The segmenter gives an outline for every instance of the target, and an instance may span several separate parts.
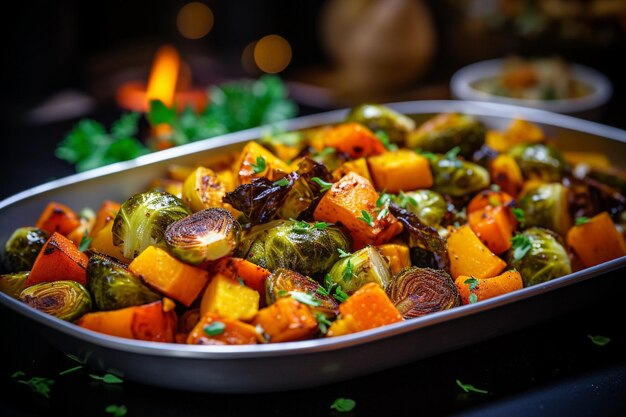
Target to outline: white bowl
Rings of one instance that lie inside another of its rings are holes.
[[[537,108],[549,111],[566,114],[579,114],[599,109],[611,98],[613,91],[612,84],[606,76],[591,68],[578,64],[568,64],[573,76],[577,81],[590,87],[590,93],[580,97],[569,99],[541,100],[519,99],[493,95],[477,89],[473,87],[477,81],[498,76],[502,71],[505,59],[493,59],[472,64],[460,69],[451,78],[450,87],[453,98],[465,100],[488,101]]]

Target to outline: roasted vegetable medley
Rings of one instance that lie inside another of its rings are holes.
[[[478,120],[462,114],[440,114],[419,125],[413,119],[379,105],[362,105],[350,112],[345,123],[277,134],[246,144],[238,154],[219,155],[197,166],[171,166],[168,173],[125,201],[104,201],[97,211],[50,201],[32,227],[19,227],[5,244],[5,262],[10,272],[0,275],[0,290],[34,308],[89,329],[114,336],[151,341],[217,345],[283,342],[345,335],[481,301],[553,279],[626,255],[626,177],[602,154],[565,152],[555,148],[537,125],[514,119],[505,131],[490,131]]]

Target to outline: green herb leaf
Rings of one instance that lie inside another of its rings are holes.
[[[88,232],[86,229],[79,244],[79,250],[82,252],[86,251],[89,247],[91,243],[92,240],[93,239],[88,237]]]
[[[285,290],[279,290],[278,292],[278,296],[280,297],[284,297],[288,295],[288,292]]]
[[[339,412],[348,412],[352,411],[355,407],[357,403],[353,400],[348,398],[337,398],[330,407],[330,408],[335,410]]]
[[[371,227],[374,227],[374,222],[372,217],[370,213],[365,210],[361,210],[362,217],[357,217],[357,219],[358,219],[365,222],[366,223]]]
[[[334,298],[341,303],[345,302],[349,297],[348,294],[342,291],[341,286],[337,286],[333,295]]]
[[[274,181],[274,185],[275,184],[282,187],[287,186],[289,184],[289,180],[286,178],[281,178],[280,180]]]
[[[11,375],[11,378],[15,378],[26,375],[25,372],[21,371],[16,371],[15,373]]]
[[[484,394],[488,394],[489,392],[485,390],[481,389],[479,389],[470,384],[466,384],[462,383],[458,378],[456,382],[459,387],[465,392],[468,393],[470,392]]]
[[[313,224],[313,227],[316,229],[322,230],[327,228],[330,224],[331,223],[323,222],[317,222]]]
[[[415,151],[415,152],[422,156],[426,158],[430,161],[434,161],[435,157],[435,154],[431,152],[422,150],[422,149],[417,148]]]
[[[312,226],[309,223],[302,221],[291,219],[294,223],[293,227],[293,231],[297,233],[300,233],[308,231]]]
[[[459,146],[455,146],[447,152],[445,154],[445,158],[449,160],[453,161],[457,159],[461,149],[460,148]]]
[[[65,375],[79,370],[83,368],[82,364],[65,370],[60,372],[59,375]]]
[[[387,134],[384,130],[378,130],[374,133],[387,150],[392,151],[398,150],[398,146],[395,144],[391,143],[391,142],[388,135]]]
[[[262,156],[257,156],[256,158],[256,162],[255,164],[251,164],[254,173],[257,174],[265,171],[267,167],[265,158],[261,157]]]
[[[319,329],[322,334],[326,334],[328,330],[328,329],[331,325],[332,324],[325,315],[319,312],[315,312],[315,318],[318,324]]]
[[[111,414],[115,417],[122,417],[126,415],[128,411],[126,406],[122,405],[110,405],[105,408],[105,412]]]
[[[123,380],[115,375],[114,375],[110,373],[106,373],[104,376],[100,376],[93,374],[89,374],[89,375],[92,379],[101,381],[108,384],[118,384],[123,383]]]
[[[529,238],[525,235],[521,234],[517,234],[511,238],[512,246],[514,250],[513,256],[515,260],[519,260],[523,258],[528,252],[532,248],[532,244]]]
[[[478,298],[476,294],[475,293],[471,293],[469,297],[469,300],[470,304],[474,304],[475,303],[478,301]]]
[[[525,218],[525,214],[522,208],[514,207],[513,209],[512,207],[512,212],[519,223],[519,224],[523,226],[524,225],[526,220]]]
[[[392,195],[384,192],[382,192],[376,202],[376,206],[379,208],[383,207],[387,207],[392,201]]]
[[[316,293],[322,296],[328,296],[329,294],[328,290],[322,286],[318,286],[316,289]]]
[[[377,216],[377,220],[381,220],[385,218],[389,213],[389,209],[386,207],[379,211]]]
[[[326,290],[329,294],[332,292],[333,288],[336,284],[333,280],[331,275],[327,273],[324,278],[324,285]]]
[[[245,281],[239,276],[236,277],[236,278],[240,285],[245,287],[246,285]]]
[[[471,291],[475,289],[478,284],[478,280],[475,278],[474,277],[470,277],[470,278],[465,280],[464,283],[469,285],[469,290]]]
[[[321,305],[321,301],[314,298],[315,297],[311,294],[298,291],[290,291],[289,293],[291,297],[300,302],[314,307]]]
[[[226,327],[224,323],[220,321],[215,321],[203,327],[203,332],[209,336],[216,336],[221,334],[225,332]]]
[[[588,335],[588,337],[591,341],[594,344],[598,346],[604,346],[608,344],[611,340],[610,338],[604,336],[598,335]]]
[[[37,393],[47,398],[50,398],[50,393],[51,387],[55,382],[54,380],[42,377],[33,377],[28,380],[17,380],[18,383],[21,383],[29,386],[33,392]]]
[[[162,124],[167,124],[173,126],[178,124],[178,118],[175,106],[169,107],[160,100],[151,100],[149,104],[149,109],[146,115],[149,122],[152,126],[156,126]]]
[[[344,269],[343,275],[343,279],[346,281],[350,281],[354,275],[354,268],[351,262],[351,260],[348,260],[346,264],[345,271]]]
[[[589,222],[590,220],[589,218],[584,216],[580,216],[575,219],[575,226],[580,226],[585,224]]]
[[[351,253],[345,251],[340,248],[338,248],[339,256],[339,258],[343,258],[351,256]]]
[[[319,185],[321,188],[320,192],[324,192],[330,189],[333,185],[333,183],[327,182],[318,177],[312,177],[311,180],[312,181]]]
[[[84,365],[85,363],[86,362],[82,360],[78,357],[74,355],[68,354],[66,354],[67,357],[72,360],[79,363]]]

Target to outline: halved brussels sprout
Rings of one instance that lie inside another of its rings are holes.
[[[415,129],[415,121],[412,119],[385,106],[372,104],[363,104],[352,109],[347,117],[346,121],[360,123],[366,126],[373,131],[381,130],[385,132],[389,138],[391,142],[398,143],[404,143],[406,137],[411,131]]]
[[[339,303],[326,291],[323,291],[323,287],[319,283],[312,279],[292,270],[283,268],[278,268],[265,280],[266,296],[266,301],[268,305],[272,304],[281,298],[291,296],[292,291],[299,293],[305,294],[312,299],[311,307],[313,311],[319,312],[330,318],[336,317],[338,310]]]
[[[113,235],[113,244],[121,249],[125,258],[133,259],[149,246],[153,245],[162,248],[166,248],[165,231],[170,224],[191,214],[189,208],[178,198],[166,192],[158,191],[149,191],[144,193],[136,194],[123,203],[114,220],[112,231]]]
[[[408,198],[406,206],[406,209],[415,214],[423,224],[431,227],[435,227],[439,226],[447,211],[447,207],[448,205],[442,195],[434,191],[424,189],[405,193]]]
[[[567,164],[563,156],[559,150],[549,145],[540,143],[532,144],[520,144],[513,147],[509,150],[509,154],[516,160],[523,174],[526,179],[538,179],[545,182],[553,182],[560,181],[567,169]]]
[[[436,155],[431,159],[430,163],[434,178],[434,184],[433,189],[441,193],[456,197],[463,196],[480,190],[489,186],[490,178],[488,171],[484,168],[477,164],[442,155]]]
[[[278,268],[294,269],[305,275],[315,277],[321,277],[327,272],[339,258],[339,250],[350,251],[351,243],[350,238],[339,227],[322,222],[312,223],[290,220],[274,221],[258,226],[254,226],[243,241],[239,251],[239,255],[254,263],[272,271]]]
[[[28,271],[23,271],[21,272],[12,273],[4,274],[0,275],[0,291],[8,295],[13,298],[18,298],[20,293],[24,289],[26,281],[30,272]]]
[[[172,254],[182,261],[195,265],[208,261],[215,260],[232,253],[238,247],[241,229],[239,224],[227,210],[219,208],[210,208],[195,213],[179,220],[169,225],[166,231],[166,243]]]
[[[100,254],[94,254],[89,260],[86,271],[88,280],[88,288],[93,298],[93,302],[98,310],[115,310],[132,306],[147,304],[161,299],[161,296],[150,289],[137,277],[132,274],[124,265],[118,262],[113,258]]]
[[[368,246],[342,259],[335,263],[329,272],[330,276],[334,282],[341,286],[342,290],[348,293],[354,292],[370,281],[378,284],[384,289],[388,286],[391,280],[391,276],[389,266],[387,262],[373,246]]]
[[[534,227],[526,230],[521,234],[529,247],[527,252],[521,257],[519,250],[516,252],[515,245],[507,254],[508,263],[511,267],[516,269],[520,272],[525,286],[535,285],[556,278],[572,273],[570,260],[564,246],[560,243],[557,235],[546,229]]]
[[[75,281],[63,280],[61,281],[46,282],[33,285],[24,289],[19,296],[19,300],[42,312],[49,314],[66,321],[74,321],[91,310],[92,301],[89,292],[79,283]]]
[[[460,305],[458,290],[450,275],[444,271],[428,268],[410,267],[404,269],[396,275],[387,289],[387,293],[398,310],[405,319],[419,317],[427,314],[452,308]]]
[[[538,185],[527,190],[519,198],[519,207],[524,211],[525,217],[525,225],[529,227],[542,227],[553,230],[564,236],[572,225],[572,220],[568,208],[568,200],[569,193],[568,188],[560,183],[547,183]]]
[[[457,114],[447,114],[443,113],[436,116],[422,124],[419,128],[408,135],[406,145],[410,148],[418,148],[422,150],[437,153],[445,153],[458,146],[460,149],[460,154],[468,158],[485,143],[486,130],[483,124],[469,115]]]
[[[22,227],[15,230],[6,243],[5,248],[5,253],[10,269],[14,272],[30,270],[38,254],[49,237],[48,233],[40,229],[33,227]]]

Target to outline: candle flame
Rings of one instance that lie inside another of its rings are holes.
[[[169,45],[165,45],[160,48],[155,55],[147,87],[146,98],[146,108],[149,108],[149,104],[151,100],[159,100],[169,107],[173,104],[180,66],[180,58],[178,53],[175,48]]]

